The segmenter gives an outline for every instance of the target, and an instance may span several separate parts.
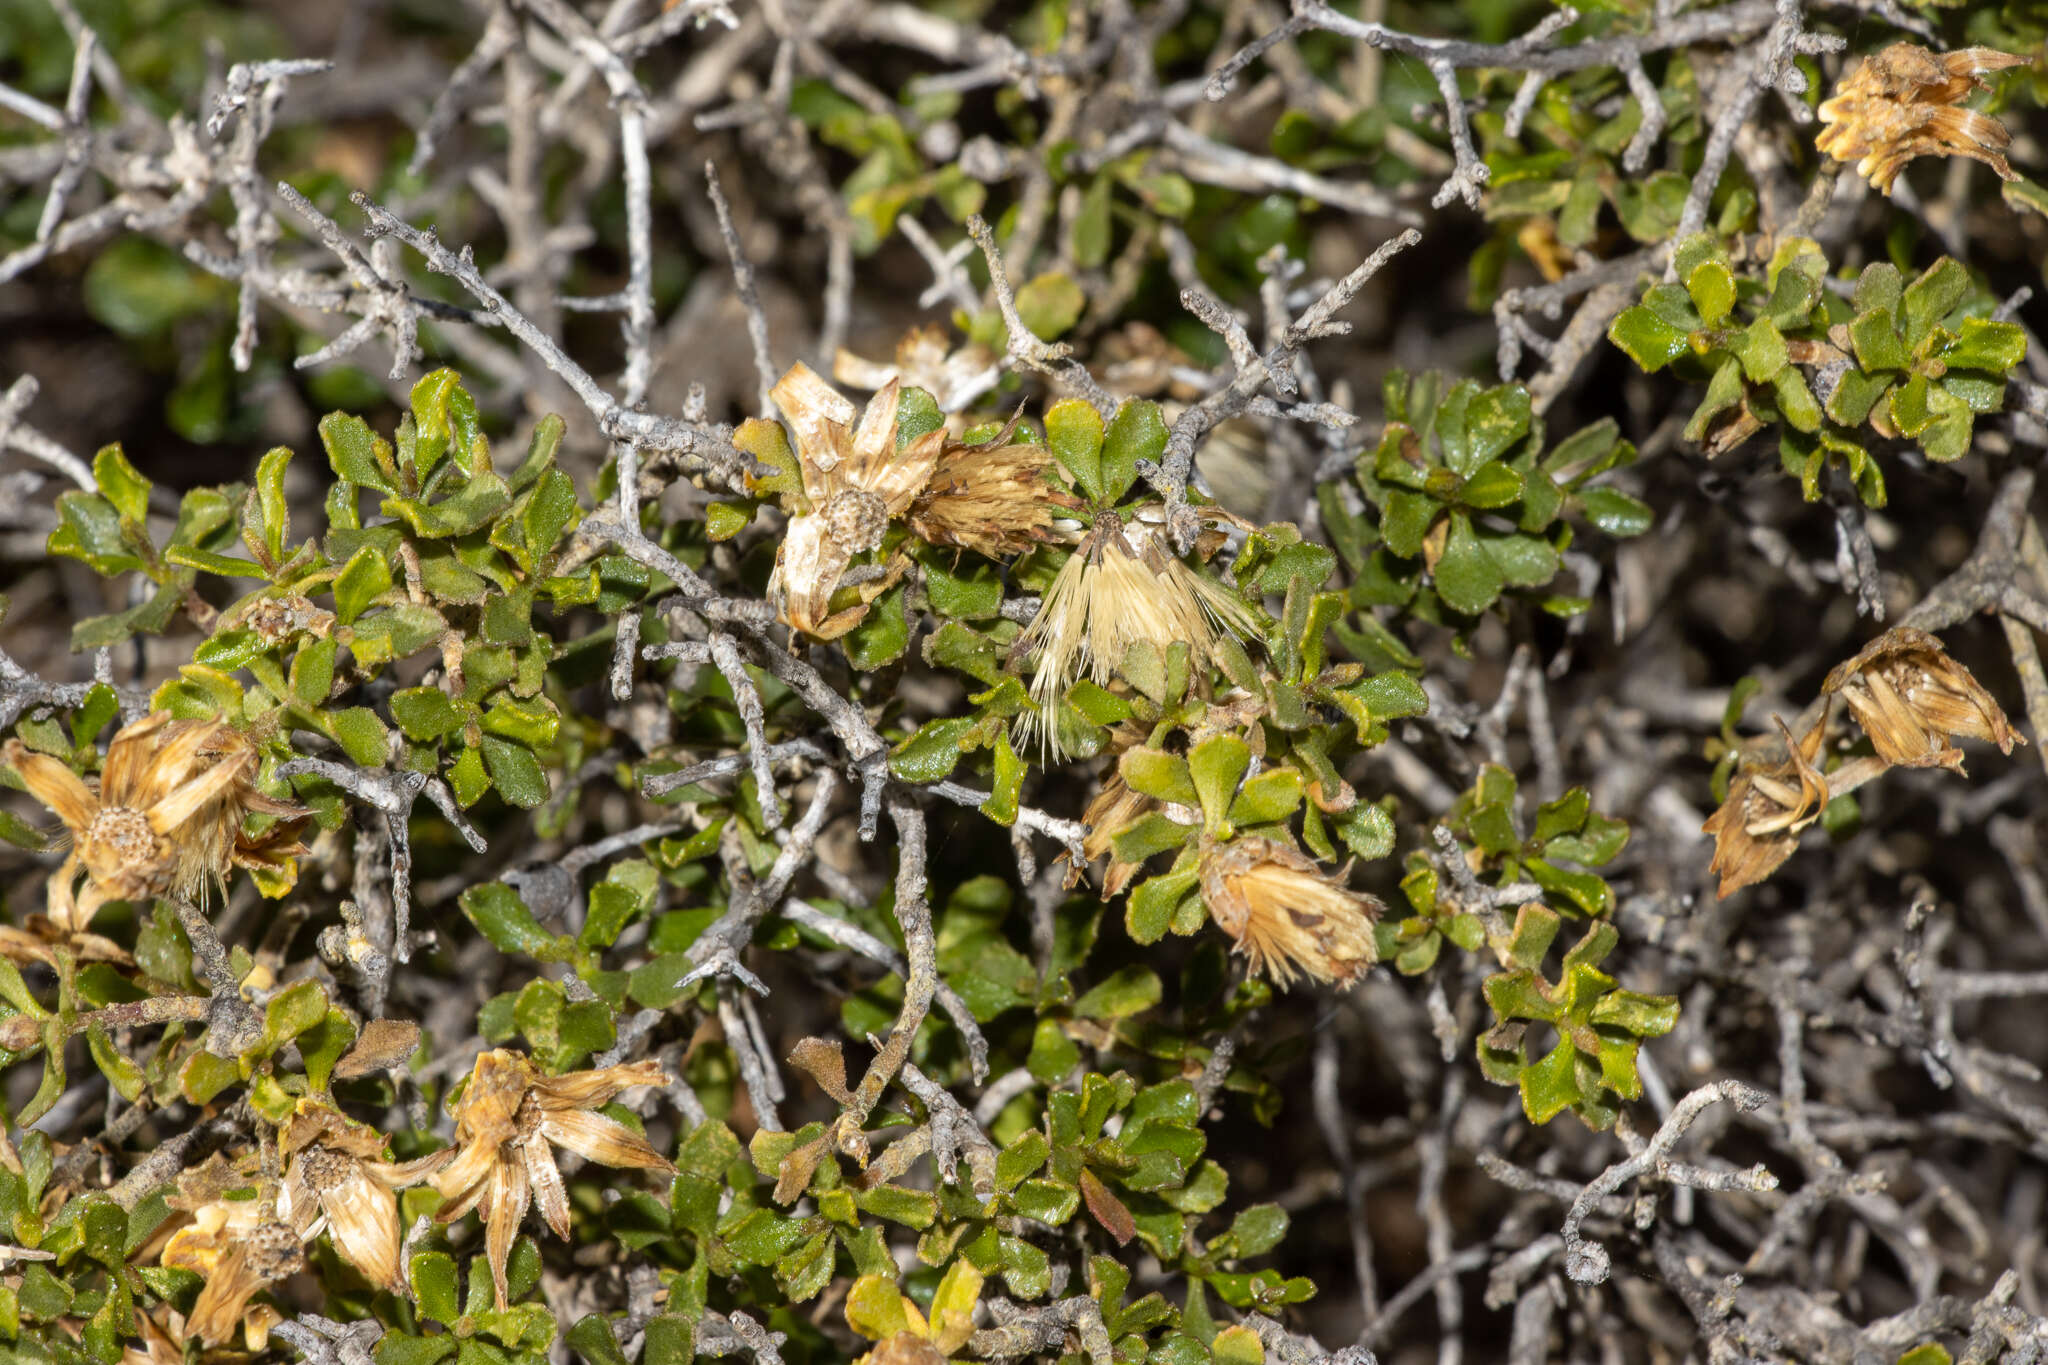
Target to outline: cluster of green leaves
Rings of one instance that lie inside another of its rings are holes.
[[[1481,1067],[1489,1079],[1519,1087],[1527,1116],[1542,1124],[1569,1107],[1596,1129],[1612,1124],[1620,1099],[1637,1099],[1641,1088],[1635,1058],[1641,1039],[1668,1032],[1677,1019],[1676,1000],[1620,989],[1614,978],[1594,970],[1619,942],[1611,923],[1615,893],[1597,870],[1613,862],[1628,842],[1628,826],[1593,810],[1588,790],[1576,787],[1537,808],[1532,822],[1521,817],[1519,784],[1509,770],[1489,764],[1443,821],[1481,896],[1460,885],[1445,886],[1437,864],[1421,851],[1410,854],[1401,887],[1412,913],[1378,926],[1380,956],[1405,975],[1430,972],[1447,942],[1469,953],[1488,949],[1503,966],[1483,987],[1496,1022],[1479,1040]],[[1545,956],[1566,917],[1589,921],[1584,938],[1567,953],[1556,984],[1541,976]],[[1528,882],[1540,888],[1544,897],[1524,903],[1511,927],[1489,908],[1485,893]],[[1538,1049],[1530,1025],[1550,1025],[1556,1044]]]
[[[2026,336],[2019,324],[1993,317],[1997,302],[1959,262],[1945,256],[1907,283],[1898,266],[1885,260],[1866,265],[1850,291],[1830,289],[1828,263],[1815,242],[1799,237],[1782,242],[1761,272],[1737,269],[1715,238],[1704,235],[1680,243],[1673,260],[1678,282],[1654,284],[1612,323],[1608,336],[1640,366],[1706,380],[1707,389],[1683,433],[1713,456],[1732,449],[1766,428],[1775,429],[1784,470],[1798,478],[1809,501],[1822,495],[1821,476],[1830,465],[1841,465],[1867,506],[1884,506],[1887,486],[1872,441],[1911,439],[1934,461],[1954,461],[1969,450],[1977,415],[2002,411],[2007,378],[2025,357]]]
[[[801,1340],[818,1340],[805,1305],[842,1277],[896,1276],[892,1240],[914,1235],[919,1261],[912,1292],[962,1264],[1001,1279],[1015,1300],[1048,1299],[1054,1276],[1044,1241],[1058,1230],[1140,1248],[1188,1279],[1186,1303],[1172,1306],[1155,1294],[1130,1306],[1104,1301],[1113,1334],[1138,1356],[1166,1345],[1174,1361],[1205,1365],[1220,1330],[1208,1303],[1272,1308],[1308,1297],[1311,1284],[1243,1264],[1272,1250],[1286,1230],[1286,1215],[1270,1204],[1239,1210],[1220,1228],[1203,1225],[1224,1206],[1230,1177],[1207,1153],[1198,1098],[1182,1076],[1211,1056],[1196,1039],[1216,1036],[1271,999],[1268,986],[1237,978],[1216,940],[1198,948],[1180,977],[1178,1011],[1164,1008],[1165,985],[1148,965],[1092,968],[1104,907],[1085,893],[1057,907],[1051,954],[1040,971],[1018,946],[1013,890],[998,877],[977,877],[950,889],[935,913],[939,971],[987,1030],[993,1069],[1026,1068],[1045,1090],[1017,1096],[988,1128],[1000,1148],[990,1162],[963,1161],[949,1180],[851,1171],[828,1148],[822,1121],[788,1132],[761,1130],[744,1146],[725,1123],[739,1105],[733,1057],[720,1042],[694,1048],[686,1075],[713,1118],[683,1138],[675,1159],[681,1171],[668,1197],[629,1191],[605,1215],[606,1234],[658,1266],[675,1315],[743,1308]],[[701,860],[717,846],[718,828],[705,837],[657,840],[646,857],[621,860],[591,890],[584,930],[574,937],[546,932],[513,887],[493,882],[463,897],[470,920],[504,952],[567,965],[589,989],[576,1001],[559,981],[539,979],[485,1004],[478,1026],[489,1042],[523,1041],[546,1068],[570,1070],[613,1041],[619,1016],[638,1008],[715,1007],[712,981],[681,988],[691,946],[724,909],[726,891]],[[840,1024],[851,1037],[885,1033],[899,1010],[904,982],[896,973],[846,995]],[[914,1041],[912,1060],[942,1083],[965,1079],[970,1064],[957,1029],[934,1017]],[[1269,1122],[1279,1102],[1256,1057],[1240,1057],[1223,1086]],[[901,943],[889,906],[850,906],[819,898],[811,903],[885,941]],[[830,947],[832,940],[771,915],[755,936],[765,948]],[[566,1338],[592,1365],[616,1365],[605,1324],[579,1323]],[[742,808],[732,826],[763,873],[777,850]],[[1131,1271],[1104,1254],[1090,1272],[1118,1301]],[[877,1117],[878,1134],[932,1117],[919,1108]],[[619,948],[623,929],[651,911],[645,940]],[[689,909],[660,910],[659,880]],[[831,1067],[827,1092],[844,1090],[836,1046]],[[1088,1057],[1121,1059],[1121,1069],[1093,1071]]]
[[[9,1353],[23,1360],[98,1365],[120,1365],[135,1333],[134,1318],[138,1306],[196,1289],[197,1277],[185,1271],[131,1265],[128,1258],[155,1233],[172,1212],[160,1195],[125,1208],[102,1191],[60,1201],[46,1214],[41,1210],[56,1166],[51,1141],[40,1132],[25,1132],[0,1173],[0,1224],[11,1244],[38,1254],[0,1286],[0,1331]]]
[[[376,436],[360,418],[333,413],[319,425],[332,477],[324,502],[325,535],[294,541],[285,483],[293,453],[278,447],[260,460],[254,484],[199,488],[186,493],[164,546],[154,544],[147,522],[154,490],[113,446],[93,462],[99,491],[64,493],[50,553],[80,560],[104,575],[140,574],[153,590],[141,605],[75,625],[74,648],[100,647],[167,629],[182,610],[209,633],[179,677],[158,691],[153,704],[182,715],[227,717],[253,733],[273,735],[271,757],[287,757],[286,730],[320,733],[356,765],[381,769],[392,755],[395,727],[405,767],[444,776],[465,808],[492,791],[514,806],[535,807],[548,798],[547,755],[561,726],[561,707],[547,694],[546,673],[558,649],[534,612],[542,604],[617,612],[653,587],[649,571],[616,554],[557,575],[566,537],[581,517],[577,490],[554,462],[563,424],[553,416],[538,423],[524,458],[507,473],[497,471],[473,401],[450,370],[421,379],[392,442]],[[442,684],[400,689],[376,705],[373,685],[397,663],[432,650],[442,666]],[[297,788],[330,825],[339,818],[338,794],[320,779],[300,778]],[[198,590],[203,576],[253,585],[218,610]],[[376,495],[379,515],[365,519],[364,494]]]
[[[1618,68],[1595,66],[1558,76],[1543,86],[1514,139],[1505,134],[1505,103],[1474,113],[1473,126],[1490,172],[1484,215],[1503,229],[1470,263],[1476,296],[1487,302],[1495,291],[1504,261],[1532,222],[1541,225],[1537,239],[1571,251],[1601,249],[1617,227],[1628,243],[1647,245],[1663,241],[1677,229],[1691,178],[1675,169],[1628,170],[1622,157],[1642,125],[1642,109]],[[1689,57],[1668,62],[1655,88],[1667,120],[1663,141],[1682,147],[1703,137],[1698,75]],[[1723,200],[1719,222],[1723,231],[1739,231],[1756,209],[1755,194],[1745,187]],[[1518,74],[1505,72],[1500,83],[1511,96]],[[1595,16],[1587,31],[1612,27]]]
[[[1397,371],[1385,382],[1387,425],[1376,448],[1359,455],[1355,489],[1333,480],[1317,488],[1325,526],[1352,579],[1348,605],[1359,610],[1363,625],[1338,624],[1339,636],[1356,660],[1415,668],[1420,661],[1374,617],[1373,608],[1390,608],[1415,619],[1468,631],[1476,618],[1511,594],[1556,615],[1569,616],[1586,610],[1588,600],[1548,591],[1573,540],[1573,515],[1612,537],[1630,537],[1649,529],[1653,512],[1639,500],[1595,479],[1634,460],[1634,446],[1620,438],[1613,420],[1604,419],[1551,446],[1533,416],[1529,393],[1519,383],[1483,388],[1468,379],[1450,383],[1434,372],[1412,377]]]

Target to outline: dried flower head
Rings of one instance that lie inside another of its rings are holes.
[[[2027,59],[1980,46],[1942,54],[1900,41],[1868,57],[1840,81],[1835,94],[1819,106],[1819,116],[1825,126],[1815,141],[1820,150],[1839,161],[1855,161],[1857,172],[1888,196],[1904,164],[1920,156],[1966,156],[1988,165],[2006,181],[2018,179],[2005,158],[2011,135],[1996,118],[1957,106],[1974,89],[1985,88],[1984,73],[2026,64]]]
[[[1250,636],[1256,628],[1251,611],[1242,601],[1174,555],[1154,528],[1137,521],[1126,525],[1114,511],[1105,511],[1056,575],[1035,616],[1013,646],[1018,654],[1036,653],[1037,661],[1030,690],[1038,709],[1022,718],[1027,743],[1035,730],[1042,748],[1057,750],[1054,709],[1067,690],[1084,672],[1098,684],[1107,684],[1123,666],[1130,647],[1147,643],[1162,652],[1181,642],[1188,646],[1191,664],[1199,675],[1213,666],[1216,643],[1221,635]]]
[[[785,624],[821,639],[835,639],[864,619],[871,600],[888,584],[870,585],[864,600],[832,614],[829,604],[854,557],[880,548],[891,521],[903,515],[929,480],[945,441],[944,429],[929,432],[897,450],[898,383],[891,381],[871,400],[854,429],[854,405],[809,368],[799,363],[784,375],[771,392],[792,433],[809,510],[791,516],[768,590]]]
[[[613,1119],[591,1111],[629,1088],[669,1083],[659,1065],[651,1060],[545,1078],[522,1055],[501,1048],[481,1054],[456,1107],[456,1153],[431,1181],[447,1201],[436,1219],[452,1223],[480,1204],[484,1207],[487,1253],[500,1309],[508,1305],[506,1266],[518,1228],[530,1204],[537,1204],[548,1227],[563,1239],[570,1235],[569,1208],[562,1177],[550,1143],[606,1166],[674,1172],[675,1168],[638,1134]]]
[[[906,518],[913,534],[933,545],[969,549],[993,559],[1007,558],[1064,538],[1056,528],[1057,517],[1083,509],[1085,504],[1052,483],[1053,455],[1045,447],[1009,442],[1014,423],[989,440],[978,444],[945,442],[926,490],[918,494]]]
[[[1200,862],[1201,895],[1213,920],[1232,937],[1252,966],[1284,990],[1298,971],[1316,980],[1348,988],[1377,960],[1373,925],[1385,907],[1375,896],[1350,890],[1306,856],[1285,844],[1262,838],[1242,838],[1228,844],[1204,847]]]
[[[1831,671],[1823,685],[1825,695],[1840,695],[1871,740],[1879,757],[1892,764],[1919,767],[1941,766],[1962,773],[1964,755],[1948,742],[1957,735],[1987,740],[2009,754],[2014,744],[2026,742],[2012,728],[2001,708],[1964,666],[1952,658],[1935,635],[1909,627],[1897,627],[1873,639],[1863,650]]]
[[[326,1231],[337,1252],[376,1286],[402,1293],[406,1283],[401,1257],[403,1236],[396,1191],[422,1182],[453,1155],[445,1150],[405,1164],[385,1160],[385,1136],[322,1105],[307,1102],[284,1129],[281,1144],[288,1158],[278,1209],[303,1242]]]
[[[1,751],[32,793],[59,816],[73,840],[70,854],[50,883],[49,916],[61,930],[83,930],[105,901],[168,894],[184,899],[204,899],[235,865],[287,877],[302,849],[296,838],[309,811],[269,797],[253,784],[259,756],[252,740],[223,721],[179,720],[159,710],[119,730],[108,748],[97,793],[59,759],[29,751],[16,739]],[[244,820],[249,814],[274,815],[280,822],[258,836],[244,833]],[[85,896],[75,901],[73,883],[81,867],[89,880]]]
[[[275,1182],[246,1172],[247,1161],[233,1165],[218,1154],[181,1176],[177,1193],[166,1202],[190,1215],[191,1222],[172,1235],[159,1253],[159,1263],[167,1268],[191,1270],[204,1280],[186,1323],[186,1331],[209,1346],[227,1345],[239,1332],[252,1350],[261,1350],[270,1328],[283,1318],[272,1309],[250,1306],[252,1297],[305,1268],[301,1237],[278,1213],[281,1191]]]
[[[869,361],[841,347],[834,357],[833,378],[841,384],[876,392],[893,383],[924,389],[944,412],[958,412],[995,387],[1002,375],[998,355],[983,344],[969,340],[956,348],[950,346],[947,328],[935,323],[912,328],[896,344],[893,364]]]
[[[1826,730],[1825,717],[1796,742],[1781,718],[1773,717],[1789,756],[1784,762],[1741,768],[1730,781],[1726,800],[1702,826],[1702,832],[1715,838],[1715,852],[1708,871],[1720,875],[1716,898],[1725,898],[1737,889],[1763,881],[1788,859],[1797,845],[1800,832],[1816,820],[1829,799],[1827,780],[1814,765]]]

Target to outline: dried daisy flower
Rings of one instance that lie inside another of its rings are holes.
[[[326,1231],[337,1252],[376,1286],[403,1294],[407,1283],[401,1261],[403,1237],[396,1191],[422,1182],[452,1155],[446,1150],[407,1163],[385,1161],[385,1136],[320,1104],[307,1103],[282,1133],[281,1145],[288,1159],[280,1201],[280,1213],[304,1242]]]
[[[1735,890],[1763,881],[1788,859],[1796,847],[1800,833],[1817,819],[1829,798],[1827,781],[1814,765],[1826,728],[1825,716],[1796,743],[1782,719],[1773,717],[1789,755],[1784,763],[1744,768],[1731,779],[1726,800],[1702,826],[1702,832],[1715,838],[1715,853],[1708,870],[1720,877],[1716,898],[1725,898]]]
[[[1373,925],[1385,907],[1375,896],[1350,890],[1306,856],[1285,844],[1262,838],[1243,838],[1226,845],[1209,844],[1200,858],[1200,893],[1213,920],[1232,938],[1253,967],[1285,990],[1297,973],[1347,989],[1377,960]]]
[[[1910,627],[1896,627],[1873,639],[1863,650],[1831,671],[1823,685],[1824,695],[1840,695],[1871,740],[1879,757],[1891,764],[1916,767],[1940,766],[1961,773],[1964,755],[1948,742],[1959,735],[1995,742],[2004,754],[2025,740],[2014,731],[1998,704],[1963,665],[1953,659],[1935,635]]]
[[[971,550],[992,559],[1007,558],[1064,538],[1056,528],[1057,517],[1083,509],[1086,504],[1052,483],[1053,455],[1045,447],[1008,441],[1015,422],[986,442],[971,445],[946,441],[927,486],[913,501],[906,520],[914,534],[929,544]]]
[[[1030,690],[1037,709],[1021,719],[1027,743],[1035,731],[1042,750],[1057,750],[1053,708],[1083,672],[1100,685],[1115,677],[1132,645],[1149,644],[1163,652],[1178,642],[1188,645],[1191,663],[1199,674],[1212,666],[1216,642],[1221,635],[1249,636],[1257,629],[1252,613],[1242,601],[1171,553],[1155,529],[1137,522],[1126,525],[1115,511],[1105,511],[1056,575],[1035,617],[1017,639],[1015,653],[1038,655]]]
[[[252,740],[223,721],[180,720],[158,710],[118,731],[106,754],[97,793],[62,762],[10,740],[1,754],[35,796],[59,816],[72,838],[71,852],[50,883],[48,916],[62,931],[82,931],[105,901],[167,894],[188,900],[203,900],[237,864],[265,874],[288,875],[295,857],[305,851],[295,840],[308,810],[268,797],[253,784],[259,756]],[[260,836],[244,834],[245,815],[273,815],[282,821]],[[89,880],[83,898],[74,899],[74,882],[81,867]]]
[[[2012,139],[1996,118],[1957,106],[1974,89],[1987,88],[1983,74],[2025,64],[2027,59],[1980,46],[1942,54],[1900,41],[1868,57],[1840,82],[1834,95],[1819,106],[1819,116],[1825,126],[1815,141],[1819,149],[1839,162],[1855,161],[1857,172],[1888,197],[1905,163],[1922,156],[1966,156],[1988,165],[2006,181],[2017,179],[2004,154]]]
[[[274,1310],[249,1304],[255,1295],[305,1268],[301,1237],[278,1213],[280,1191],[275,1181],[239,1173],[219,1154],[179,1178],[179,1192],[166,1202],[190,1215],[192,1222],[169,1237],[158,1257],[165,1268],[189,1270],[203,1277],[202,1287],[185,1324],[186,1332],[212,1347],[227,1345],[239,1332],[252,1350],[262,1350],[270,1327],[283,1319]]]
[[[550,1144],[568,1149],[590,1161],[614,1167],[650,1169],[673,1174],[675,1167],[633,1130],[593,1110],[629,1088],[669,1083],[657,1062],[646,1061],[546,1078],[519,1054],[499,1048],[480,1055],[456,1107],[456,1153],[431,1181],[447,1201],[436,1221],[453,1222],[481,1204],[484,1210],[487,1258],[492,1271],[499,1309],[509,1306],[506,1268],[516,1232],[530,1204],[537,1204],[548,1227],[565,1240],[570,1234],[569,1208],[564,1184]]]
[[[809,510],[791,516],[768,589],[784,623],[826,641],[843,635],[865,618],[870,602],[893,578],[863,590],[868,599],[832,614],[828,604],[855,556],[879,549],[891,521],[903,515],[929,480],[946,439],[942,428],[925,434],[897,451],[896,433],[900,386],[892,380],[870,401],[855,430],[853,404],[806,366],[798,363],[785,374],[771,392],[792,433]]]
[[[896,345],[893,364],[869,361],[841,347],[834,357],[833,378],[838,382],[869,391],[878,391],[893,383],[924,389],[944,412],[958,412],[995,387],[1002,375],[998,355],[983,344],[971,341],[950,348],[948,331],[938,323],[911,328]]]

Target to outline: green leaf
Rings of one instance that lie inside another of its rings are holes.
[[[1649,506],[1627,494],[1606,486],[1597,486],[1584,489],[1578,495],[1588,520],[1605,534],[1618,538],[1627,538],[1643,534],[1654,524],[1655,514]]]
[[[1075,1001],[1073,1011],[1076,1017],[1099,1020],[1121,1019],[1144,1012],[1160,1002],[1163,994],[1160,979],[1151,969],[1135,965],[1123,968]]]
[[[384,493],[394,492],[396,485],[397,470],[389,444],[375,435],[360,417],[336,412],[320,419],[318,430],[332,469],[340,480]]]
[[[393,584],[393,578],[384,556],[374,548],[366,545],[356,551],[349,559],[333,583],[333,593],[339,621],[345,625],[354,623],[377,597],[390,590]]]
[[[1129,897],[1126,912],[1126,927],[1133,940],[1141,944],[1157,942],[1180,917],[1184,907],[1192,905],[1199,909],[1197,894],[1199,871],[1191,862],[1189,866],[1153,876],[1136,886]]]
[[[1104,502],[1115,503],[1125,495],[1135,480],[1139,462],[1157,462],[1165,451],[1169,434],[1158,404],[1148,400],[1132,399],[1122,403],[1108,427],[1101,446],[1101,478]]]
[[[1119,759],[1118,770],[1124,781],[1134,791],[1164,802],[1192,806],[1200,803],[1201,797],[1190,774],[1188,761],[1179,756],[1144,747],[1128,749]]]
[[[1740,361],[1745,375],[1751,382],[1763,383],[1773,381],[1789,364],[1789,352],[1783,335],[1768,316],[1759,316],[1736,339],[1732,348]]]
[[[862,621],[841,638],[850,664],[862,671],[871,671],[887,666],[903,656],[909,645],[910,625],[905,612],[905,587],[900,584],[878,597]]]
[[[1901,322],[1908,348],[1917,350],[1935,326],[1961,303],[1969,289],[1969,275],[1960,263],[1949,257],[1942,257],[1905,289],[1901,301]]]
[[[1911,355],[1897,331],[1892,311],[1888,308],[1873,308],[1856,316],[1848,325],[1851,344],[1858,366],[1865,371],[1904,370],[1911,365]]]
[[[541,806],[551,794],[546,771],[532,752],[524,746],[487,734],[481,742],[482,759],[493,786],[510,804],[528,809]]]
[[[456,1265],[452,1257],[443,1252],[429,1250],[414,1253],[410,1262],[408,1278],[421,1314],[429,1319],[452,1325],[460,1321],[461,1315]]]
[[[1719,327],[1733,308],[1736,295],[1735,281],[1726,264],[1719,260],[1709,260],[1700,264],[1684,275],[1684,284],[1705,326],[1710,328]]]
[[[1535,1124],[1546,1124],[1559,1113],[1574,1106],[1579,1101],[1579,1089],[1575,1073],[1576,1051],[1569,1040],[1561,1040],[1542,1061],[1522,1067],[1519,1079],[1522,1101],[1526,1116]]]
[[[325,990],[318,981],[304,980],[287,987],[271,998],[265,1008],[263,1036],[266,1049],[273,1052],[287,1042],[321,1023],[327,1014],[329,1006]]]
[[[1233,1220],[1229,1234],[1235,1242],[1238,1256],[1248,1257],[1261,1255],[1277,1246],[1284,1238],[1289,1225],[1288,1215],[1279,1205],[1268,1203],[1253,1206],[1240,1212]]]
[[[1457,494],[1458,501],[1469,507],[1487,509],[1502,507],[1519,499],[1523,494],[1524,478],[1520,473],[1498,460],[1480,466],[1460,487]]]
[[[1978,318],[1966,318],[1959,323],[1955,339],[1941,348],[1937,356],[1947,367],[1985,370],[2002,374],[2020,364],[2025,358],[2027,346],[2025,329],[2016,323]]]
[[[1291,767],[1277,767],[1244,781],[1228,811],[1228,820],[1238,827],[1276,824],[1290,818],[1300,806],[1304,795],[1302,773]]]
[[[1187,762],[1188,772],[1207,823],[1214,828],[1226,822],[1231,803],[1250,764],[1251,752],[1245,741],[1233,735],[1221,734],[1207,737],[1190,751]]]
[[[1072,328],[1079,319],[1087,300],[1080,286],[1063,272],[1053,271],[1037,276],[1016,291],[1015,304],[1020,319],[1028,330],[1043,340],[1053,340]]]
[[[387,730],[375,713],[366,707],[354,707],[324,714],[329,735],[340,745],[351,761],[361,767],[372,768],[383,767],[389,754],[389,739]]]
[[[393,718],[407,738],[416,742],[438,741],[451,735],[463,725],[467,714],[454,700],[436,686],[405,688],[392,694],[389,703]]]
[[[1428,532],[1443,508],[1439,501],[1422,493],[1396,489],[1389,492],[1382,510],[1380,530],[1387,547],[1393,553],[1408,559],[1421,553]]]
[[[1608,338],[1645,372],[1656,372],[1689,351],[1689,332],[1669,323],[1648,307],[1637,305],[1623,310],[1608,327]]]
[[[460,904],[465,914],[494,946],[507,953],[519,953],[538,957],[551,948],[557,938],[541,927],[516,891],[501,881],[470,887],[460,896]]]
[[[151,482],[138,473],[126,459],[120,446],[116,444],[104,447],[95,454],[92,467],[95,481],[100,491],[122,520],[139,528],[146,521],[149,494],[153,486]]]
[[[1055,404],[1046,411],[1044,419],[1048,446],[1082,492],[1092,501],[1102,505],[1108,501],[1102,455],[1106,431],[1100,415],[1090,403],[1079,399],[1068,399]]]
[[[401,518],[419,537],[444,538],[466,535],[481,529],[512,503],[510,490],[502,478],[487,470],[472,475],[460,490],[449,496],[430,503],[414,497],[387,497],[381,506],[385,514]]]
[[[1465,615],[1477,615],[1491,605],[1499,596],[1505,584],[1500,568],[1479,541],[1468,518],[1462,513],[1453,513],[1444,549],[1434,572],[1437,590],[1447,606]]]

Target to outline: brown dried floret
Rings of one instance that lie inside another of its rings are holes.
[[[480,1055],[456,1110],[456,1153],[431,1181],[447,1202],[436,1216],[441,1223],[453,1222],[481,1204],[485,1214],[486,1250],[500,1309],[508,1304],[506,1269],[514,1238],[530,1204],[537,1204],[548,1227],[565,1240],[570,1232],[568,1200],[551,1143],[602,1165],[673,1172],[675,1168],[641,1136],[609,1117],[591,1111],[629,1088],[669,1083],[659,1064],[650,1061],[543,1077],[524,1056],[499,1048]]]
[[[1964,755],[1948,741],[1960,735],[1989,741],[2009,755],[2014,744],[2026,742],[2014,730],[1999,705],[1964,666],[1950,656],[1936,635],[1910,627],[1896,627],[1873,639],[1863,650],[1831,671],[1823,685],[1824,694],[1840,695],[1870,738],[1879,757],[1892,764],[1917,767],[1941,766],[1962,773]]]
[[[203,900],[235,865],[277,877],[288,877],[302,848],[296,840],[309,811],[269,797],[253,784],[259,756],[251,739],[224,722],[179,718],[158,710],[122,728],[108,747],[97,792],[57,758],[31,752],[17,740],[9,740],[3,754],[31,792],[61,818],[72,839],[71,853],[50,883],[48,916],[62,931],[82,931],[104,902],[164,894]],[[279,820],[261,835],[246,834],[243,821],[249,814],[271,815]],[[74,882],[81,868],[89,880],[83,898],[75,898]]]
[[[1702,832],[1715,837],[1715,852],[1708,871],[1719,875],[1717,898],[1725,898],[1737,889],[1763,881],[1788,859],[1797,845],[1800,832],[1817,819],[1829,799],[1826,779],[1813,764],[1824,738],[1825,718],[1796,743],[1781,718],[1773,717],[1789,755],[1785,762],[1740,769],[1731,780],[1726,800],[1702,826]]]
[[[1375,896],[1350,890],[1308,857],[1280,842],[1259,838],[1242,838],[1228,844],[1206,846],[1200,860],[1200,893],[1211,916],[1257,970],[1283,989],[1291,984],[1297,972],[1344,989],[1358,981],[1377,958],[1373,926],[1385,907]]]
[[[854,405],[807,366],[792,366],[771,392],[792,434],[808,510],[791,516],[768,589],[783,621],[799,631],[827,641],[843,635],[864,619],[872,600],[902,573],[902,563],[862,589],[863,600],[834,613],[828,604],[855,556],[879,549],[891,521],[903,515],[929,480],[946,439],[943,428],[929,432],[898,449],[896,437],[900,386],[892,380],[868,403],[856,430]]]
[[[1987,87],[1983,74],[2027,63],[2025,58],[1979,46],[1941,54],[1900,41],[1868,57],[1840,81],[1835,94],[1818,107],[1825,126],[1815,141],[1820,150],[1839,161],[1855,161],[1857,172],[1888,196],[1905,163],[1922,156],[1966,156],[1988,165],[2005,180],[2018,180],[2004,155],[2012,139],[1998,119],[1957,105],[1974,90]]]

